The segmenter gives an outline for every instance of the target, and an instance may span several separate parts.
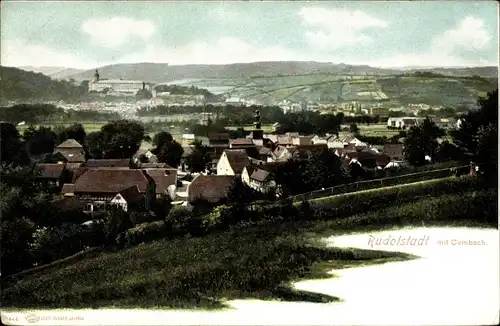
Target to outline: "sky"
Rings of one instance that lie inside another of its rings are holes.
[[[193,64],[220,64],[265,61],[311,61],[341,63],[355,65],[364,64],[378,67],[459,66],[475,66],[498,65],[498,1],[406,1],[402,2],[334,1],[278,1],[184,2],[164,1],[152,2],[112,1],[60,1],[1,1],[1,64],[8,66],[65,67],[89,69],[115,63],[154,62],[174,65]]]

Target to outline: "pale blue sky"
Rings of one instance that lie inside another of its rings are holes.
[[[258,61],[305,60],[380,66],[473,66],[498,64],[498,5],[496,1],[369,2],[365,1],[339,2],[186,2],[94,2],[74,1],[68,2],[2,1],[1,26],[2,65],[19,66],[59,66],[87,68],[120,62],[167,62],[171,64],[215,64]]]

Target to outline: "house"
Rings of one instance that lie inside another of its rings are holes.
[[[156,198],[156,186],[153,179],[144,171],[136,169],[108,168],[102,168],[98,169],[89,169],[74,181],[74,197],[84,200],[92,204],[105,205],[119,193],[124,190],[134,186],[138,187],[140,193],[145,196],[145,205],[148,210],[151,202]]]
[[[251,147],[255,146],[255,145],[252,139],[248,138],[237,138],[239,139],[232,140],[230,143],[229,147],[232,148],[242,148]]]
[[[276,144],[278,140],[278,135],[274,134],[265,134],[262,136],[266,139],[267,139],[274,144]]]
[[[383,148],[382,153],[386,155],[392,160],[394,160],[399,161],[404,159],[403,145],[401,144],[385,144]]]
[[[245,167],[242,173],[242,179],[243,183],[256,190],[263,193],[267,193],[271,191],[276,188],[276,184],[274,180],[274,174],[280,164],[278,163],[263,163],[259,164],[253,164]]]
[[[226,198],[233,184],[237,177],[229,175],[202,175],[200,174],[192,180],[192,182],[187,186],[188,200],[189,203],[193,203],[199,200],[205,201],[214,204],[219,202]]]
[[[415,125],[419,123],[425,119],[426,118],[412,117],[390,117],[387,122],[387,126],[389,127],[396,128],[407,128]]]
[[[292,157],[292,155],[291,153],[286,146],[282,145],[278,145],[274,150],[272,153],[273,159],[275,161],[286,161]]]
[[[350,145],[359,146],[367,146],[367,144],[352,136],[338,137],[333,135],[328,138],[327,139],[327,144],[328,148],[345,148],[345,147]]]
[[[115,205],[122,208],[126,212],[130,210],[140,210],[142,205],[144,201],[144,195],[139,192],[138,186],[132,186],[123,190],[118,193],[111,199],[110,204]]]
[[[292,137],[292,145],[298,146],[305,145],[311,145],[313,144],[312,140],[313,136],[295,136],[297,137]]]
[[[177,169],[153,168],[148,168],[143,170],[154,180],[155,185],[156,197],[158,198],[164,195],[169,196],[171,200],[175,200],[175,194],[177,186]]]
[[[131,167],[131,160],[129,159],[89,159],[89,160],[81,165],[81,166],[89,168],[112,167],[116,167],[129,168]]]
[[[217,175],[234,175],[241,174],[244,167],[250,164],[250,160],[248,155],[245,149],[229,149],[224,151],[219,160],[217,164]]]
[[[143,169],[157,168],[162,169],[160,168],[167,169],[174,169],[174,168],[165,163],[139,163],[138,166],[138,168]]]
[[[67,139],[55,148],[54,153],[56,155],[60,154],[60,156],[65,162],[76,163],[85,162],[85,152],[82,145],[77,142],[76,140],[72,139]]]
[[[327,144],[327,139],[330,137],[321,137],[317,135],[314,135],[311,140],[312,144]]]
[[[268,162],[270,160],[272,161],[273,156],[273,152],[271,148],[263,146],[257,146],[256,151],[257,149],[257,156],[253,158]],[[249,156],[253,157],[249,152],[249,151],[246,152],[250,155]]]
[[[389,157],[385,155],[381,154],[374,154],[369,152],[357,151],[355,152],[347,153],[344,158],[349,161],[349,164],[358,164],[363,167],[367,169],[381,169],[385,167],[391,161]]]
[[[229,147],[229,134],[227,133],[214,133],[208,135],[209,146],[222,146]]]
[[[52,201],[52,206],[61,212],[83,212],[85,208],[85,202],[73,197],[64,197],[62,198],[58,198]]]
[[[61,194],[65,197],[73,197],[74,195],[74,184],[70,183],[64,183],[63,186],[61,190]]]
[[[279,135],[278,134],[276,143],[277,145],[288,146],[293,146],[293,136],[289,135],[290,134],[287,134],[283,135]]]
[[[280,145],[273,151],[273,155],[274,161],[279,162],[283,162],[293,158],[307,158],[311,153],[323,150],[328,150],[327,145],[323,144],[318,144],[316,145],[312,145],[290,146],[284,146]]]
[[[41,164],[36,164],[36,168],[40,170],[40,174],[35,178],[44,185],[51,187],[57,187],[55,188],[61,187],[65,182],[70,181],[71,174],[66,168],[64,163],[39,163]]]
[[[445,128],[455,128],[457,124],[457,120],[456,122],[455,119],[445,118],[431,118],[431,119],[438,127]]]

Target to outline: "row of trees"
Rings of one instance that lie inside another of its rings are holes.
[[[497,126],[498,122],[498,90],[488,93],[487,97],[479,99],[479,110],[470,111],[460,117],[461,124],[459,129],[450,131],[453,143],[445,141],[439,144],[438,139],[444,136],[445,132],[439,128],[428,118],[423,121],[423,123],[410,127],[406,132],[404,141],[405,157],[413,166],[420,166],[427,163],[426,156],[430,157],[434,160],[459,159],[476,162],[480,169],[481,173],[486,179],[496,183],[498,166],[497,162],[498,154]]]
[[[64,110],[64,109],[51,104],[20,104],[9,107],[0,107],[0,120],[15,123],[24,122],[28,124],[36,124],[48,122],[52,123],[58,122],[91,121],[107,121],[119,119],[119,113],[108,113],[85,110]]]

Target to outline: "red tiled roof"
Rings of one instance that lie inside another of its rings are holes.
[[[56,148],[54,154],[60,153],[68,162],[85,162],[85,154],[82,148]]]
[[[83,164],[83,166],[91,168],[102,167],[129,167],[130,165],[130,160],[128,159],[89,159],[88,161]]]
[[[174,168],[165,163],[140,163],[140,168],[143,169],[159,168],[168,169],[174,169]]]
[[[262,169],[258,168],[254,170],[250,176],[250,180],[251,179],[261,182],[264,182],[269,177],[271,173]]]
[[[56,208],[61,211],[66,211],[83,210],[84,206],[85,206],[85,202],[79,200],[79,199],[72,197],[65,197],[63,198],[57,199],[53,201],[52,200],[52,205]]]
[[[392,158],[401,158],[404,156],[403,151],[403,145],[401,144],[385,144],[382,151],[383,153],[384,154]]]
[[[249,157],[245,149],[226,149],[224,152],[226,155],[229,163],[234,172],[234,173],[239,174],[242,172],[244,167],[250,164],[250,163]]]
[[[163,168],[158,169],[148,168],[150,169],[145,169],[147,174],[154,180],[156,187],[156,194],[163,194],[167,192],[168,187],[172,185],[176,185],[177,181],[177,169],[161,169]]]
[[[239,138],[230,142],[231,146],[237,145],[253,146],[254,144],[252,139],[243,138]]]
[[[78,148],[80,149],[84,147],[74,139],[68,139],[66,140],[56,147],[56,148],[60,149],[64,148],[65,149],[73,149]]]
[[[144,198],[142,194],[139,192],[139,188],[135,185],[118,192],[124,198],[127,203],[134,203]]]
[[[213,133],[208,135],[208,139],[211,141],[229,141],[229,133]]]
[[[74,182],[75,186],[75,193],[113,193],[115,194],[123,190],[132,186],[137,185],[142,194],[146,191],[148,184],[148,180],[141,170],[135,169],[128,169],[112,168],[104,169],[89,169]]]
[[[275,143],[282,145],[292,145],[293,143],[293,141],[292,136],[288,135],[278,135],[277,138],[277,142]]]
[[[65,164],[54,164],[40,163],[35,166],[41,170],[41,175],[40,173],[39,178],[48,179],[57,179],[61,178],[65,168]]]
[[[192,202],[198,199],[205,200],[214,203],[218,202],[226,197],[234,181],[237,177],[236,176],[216,175],[199,175],[188,185],[188,201]]]

